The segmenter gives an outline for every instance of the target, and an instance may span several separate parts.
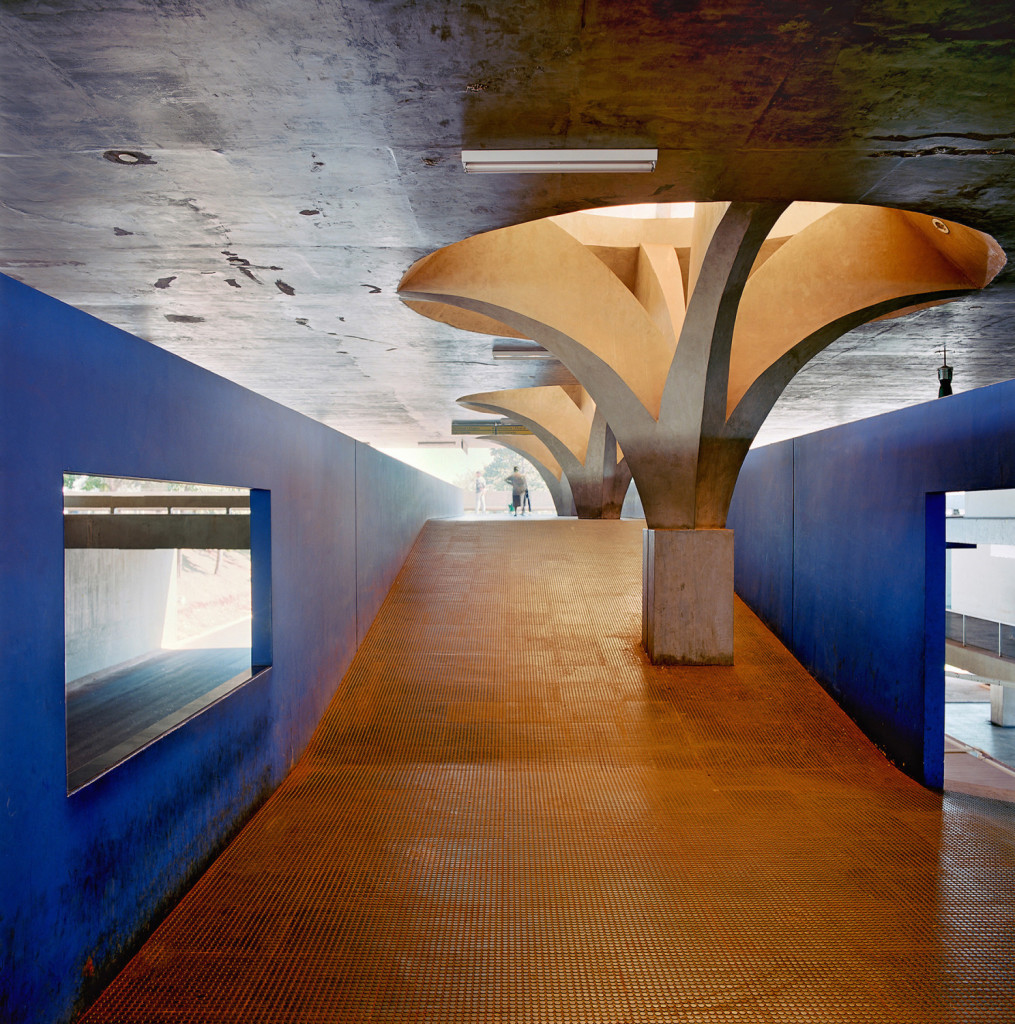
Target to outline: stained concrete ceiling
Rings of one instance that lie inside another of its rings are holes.
[[[462,394],[571,380],[554,361],[494,361],[489,338],[442,326],[405,309],[394,291],[404,270],[426,252],[477,232],[564,211],[637,202],[782,198],[901,206],[959,221],[992,233],[1009,253],[1009,266],[989,289],[957,303],[854,330],[807,366],[791,385],[763,428],[760,443],[934,398],[945,343],[959,392],[1015,376],[1015,9],[1008,0],[810,4],[736,0],[651,2],[364,0],[77,0],[73,3],[5,1],[0,9],[0,271],[362,440],[384,447],[447,439]],[[461,148],[657,146],[661,161],[652,175],[465,176]]]

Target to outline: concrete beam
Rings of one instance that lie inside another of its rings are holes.
[[[1015,662],[974,648],[968,648],[954,641],[946,640],[946,664],[971,672],[990,683],[990,720],[995,726],[1015,727]]]
[[[946,539],[951,543],[975,546],[981,544],[991,544],[1015,546],[1015,518],[1005,517],[992,518],[984,517],[959,516],[946,518]]]
[[[181,515],[101,515],[79,513],[64,516],[64,548],[157,549],[236,549],[245,550],[250,548],[250,515],[191,514]]]

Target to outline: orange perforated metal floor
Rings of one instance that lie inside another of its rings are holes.
[[[931,793],[894,770],[743,605],[737,607],[734,668],[653,668],[640,650],[640,523],[537,521],[497,523],[435,522],[426,527],[301,762],[281,787],[179,905],[85,1017],[96,1022],[530,1022],[534,1024],[718,1022],[1005,1022],[1015,1021],[1015,807],[999,802]]]

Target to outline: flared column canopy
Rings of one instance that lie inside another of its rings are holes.
[[[739,468],[760,426],[790,379],[811,358],[853,326],[947,300],[986,286],[1006,262],[1002,251],[990,236],[962,225],[918,213],[876,207],[802,203],[711,203],[696,205],[689,216],[623,217],[589,213],[567,214],[478,235],[438,250],[415,263],[403,277],[399,292],[413,310],[467,330],[536,340],[565,364],[591,396],[621,446],[641,494],[649,526],[663,528],[722,528]]]

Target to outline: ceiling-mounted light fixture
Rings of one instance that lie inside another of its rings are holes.
[[[462,150],[463,169],[468,173],[646,173],[655,171],[658,155],[658,149],[603,149],[559,150]]]
[[[947,364],[947,353],[946,346],[943,346],[943,364],[938,369],[939,388],[938,397],[944,397],[953,395],[951,384],[953,376],[953,368]]]
[[[492,345],[492,355],[495,360],[525,360],[532,359],[551,360],[556,358],[552,353],[537,343],[528,341],[494,341]]]

